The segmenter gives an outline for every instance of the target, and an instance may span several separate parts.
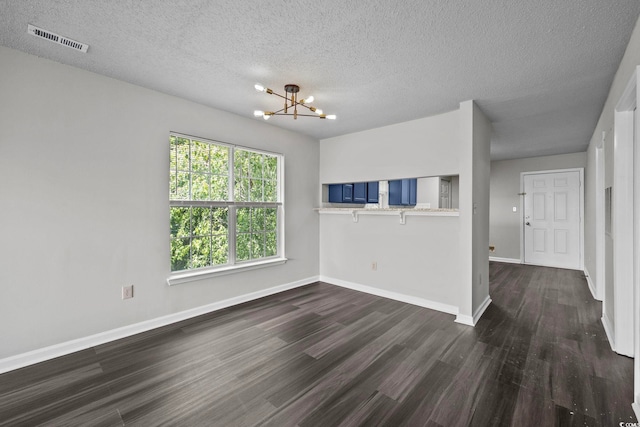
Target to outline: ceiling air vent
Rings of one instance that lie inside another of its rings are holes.
[[[72,49],[86,53],[89,47],[89,45],[64,37],[54,33],[47,30],[42,29],[29,24],[28,27],[28,34],[71,48]]]

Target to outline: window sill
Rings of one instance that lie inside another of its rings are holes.
[[[167,284],[171,286],[194,281],[247,271],[272,266],[283,264],[287,262],[287,258],[280,257],[278,258],[272,258],[264,260],[249,262],[228,266],[173,273],[167,278]]]

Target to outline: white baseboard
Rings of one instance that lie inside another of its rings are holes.
[[[615,351],[615,341],[613,331],[610,320],[607,314],[603,312],[603,315],[601,319],[607,338],[610,344],[612,350]]]
[[[456,317],[455,322],[461,324],[471,326],[475,326],[474,322],[473,321],[473,317],[468,315],[464,315],[458,314]]]
[[[586,268],[585,267],[584,272],[587,282],[589,289],[592,295],[595,300],[599,300],[596,295],[595,286],[592,280],[591,276]]]
[[[489,295],[483,302],[476,310],[473,315],[474,316],[462,315],[458,314],[456,318],[455,322],[471,326],[475,326],[482,315],[490,305],[492,301]]]
[[[400,293],[346,281],[320,275],[320,281],[334,285],[370,294],[422,307],[435,310],[454,315],[458,315],[458,307],[421,298]]]
[[[520,259],[508,258],[494,257],[490,256],[489,259],[489,261],[499,262],[506,263],[518,264],[522,264],[522,262]]]
[[[79,351],[109,342],[161,327],[243,303],[320,281],[318,275],[286,284],[277,286],[198,307],[115,329],[39,349],[9,357],[0,360],[0,374],[34,364]]]
[[[637,420],[639,420],[640,422],[640,403],[635,402],[633,404],[632,402],[632,407],[635,413]],[[639,402],[640,402],[640,397],[636,399]]]

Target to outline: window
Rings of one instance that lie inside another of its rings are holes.
[[[282,155],[275,154],[177,134],[170,134],[170,212],[171,272],[182,272],[195,270],[208,272],[246,266],[270,259],[283,259],[282,239],[279,233],[282,228],[281,177],[282,169]]]

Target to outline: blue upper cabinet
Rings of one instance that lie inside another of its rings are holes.
[[[373,182],[369,182],[365,184],[367,184],[367,203],[377,203],[379,202],[378,197],[379,199],[378,193],[379,195],[379,184],[378,180]]]
[[[351,203],[354,201],[353,198],[353,184],[343,184],[343,202],[347,203]]]
[[[331,203],[353,203],[354,201],[353,197],[354,193],[354,184],[329,184],[329,196],[328,201]]]
[[[417,179],[409,179],[409,205],[414,206],[417,204]]]
[[[402,196],[402,180],[394,180],[389,182],[389,205],[403,205]]]
[[[329,187],[329,196],[328,201],[331,203],[342,203],[343,201],[343,184],[330,184]]]
[[[417,183],[417,179],[404,179],[398,180],[389,181],[389,205],[412,206],[416,206]]]
[[[366,182],[351,184],[330,184],[328,187],[329,191],[328,198],[328,202],[333,203],[352,203],[357,204],[374,203],[378,203],[378,189],[379,183],[377,182]]]
[[[363,183],[357,183],[353,184],[353,202],[356,203],[367,203],[367,183],[361,182]]]

